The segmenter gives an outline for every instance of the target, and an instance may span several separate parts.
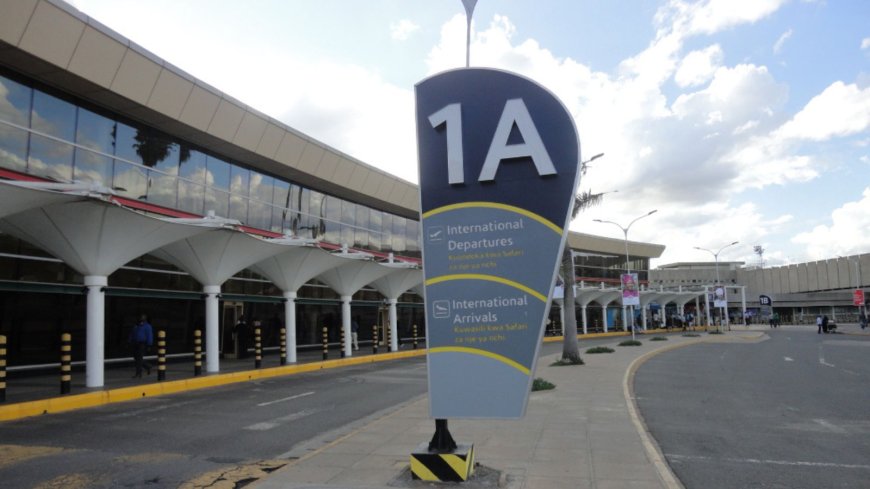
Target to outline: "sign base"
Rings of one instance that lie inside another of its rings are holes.
[[[458,443],[456,449],[448,453],[429,452],[429,442],[422,442],[410,456],[410,466],[413,479],[417,480],[449,482],[460,482],[467,481],[474,471],[474,453],[473,444]]]

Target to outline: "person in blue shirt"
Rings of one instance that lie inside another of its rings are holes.
[[[153,344],[153,336],[152,327],[148,320],[147,315],[143,314],[138,322],[131,331],[129,340],[133,349],[135,365],[135,373],[132,378],[141,378],[143,367],[149,376],[151,372],[151,365],[143,359],[149,347]]]

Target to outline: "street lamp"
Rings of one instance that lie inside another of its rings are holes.
[[[720,278],[719,274],[718,257],[721,252],[725,249],[731,246],[738,244],[738,240],[724,246],[714,253],[714,252],[708,249],[699,247],[694,247],[694,249],[706,251],[714,256],[716,269],[716,282],[717,286],[721,286]],[[728,325],[727,310],[727,301],[726,305],[724,312],[724,320]],[[721,321],[720,319],[719,330],[721,333]],[[727,292],[725,295],[726,301],[727,299]]]
[[[628,247],[628,232],[631,226],[640,219],[647,217],[657,212],[657,210],[653,210],[645,214],[640,216],[631,221],[628,226],[624,227],[617,223],[612,221],[597,219],[593,219],[594,222],[605,223],[609,223],[615,225],[621,229],[624,234],[624,239],[626,264],[626,273],[630,275],[631,271]],[[631,316],[631,321],[630,326],[633,340],[635,338],[634,323],[634,305],[630,306]],[[622,281],[620,281],[620,285],[622,286]],[[628,323],[626,323],[627,327]]]

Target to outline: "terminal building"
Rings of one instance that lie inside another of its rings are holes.
[[[73,360],[86,365],[86,385],[101,387],[107,363],[129,361],[128,332],[141,314],[147,314],[155,328],[166,332],[169,355],[191,356],[199,331],[203,334],[207,373],[220,371],[220,358],[238,353],[233,327],[243,318],[250,325],[259,324],[266,348],[285,348],[287,361],[296,361],[296,351],[328,344],[351,356],[351,326],[358,323],[361,342],[378,341],[395,350],[414,336],[423,337],[425,325],[421,289],[418,187],[328,146],[252,108],[165,61],[60,0],[23,0],[4,4],[0,27],[0,335],[6,336],[9,364],[16,368],[58,363],[61,333],[71,333]],[[613,288],[625,266],[623,241],[570,232],[578,280],[589,286]],[[662,255],[663,245],[629,242],[631,267],[646,284],[650,259]],[[597,302],[604,329],[614,323],[619,305]],[[558,308],[553,309],[553,324],[558,325]]]

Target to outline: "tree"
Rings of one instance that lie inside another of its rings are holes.
[[[563,253],[560,272],[564,285],[563,309],[564,313],[562,361],[568,363],[581,363],[577,333],[577,325],[574,290],[575,278],[571,248],[566,241]],[[572,221],[579,213],[588,208],[598,205],[602,202],[604,193],[593,193],[590,189],[575,195],[571,216]],[[586,173],[586,164],[581,164],[581,175]]]

